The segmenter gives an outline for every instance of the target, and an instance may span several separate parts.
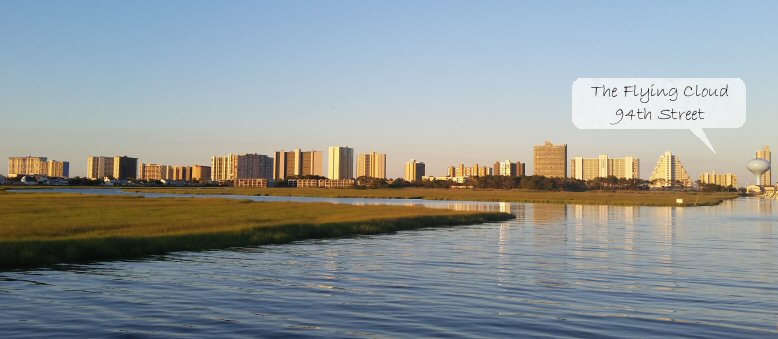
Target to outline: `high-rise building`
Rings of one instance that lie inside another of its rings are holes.
[[[15,177],[27,175],[47,175],[48,170],[47,167],[47,157],[36,157],[28,156],[26,157],[9,157],[8,168],[8,177]]]
[[[138,165],[137,158],[122,156],[109,157],[101,156],[90,156],[87,160],[87,177],[91,179],[100,179],[106,177],[112,177],[116,179],[134,179],[138,177]]]
[[[659,159],[655,168],[652,173],[650,179],[652,187],[670,187],[677,183],[686,187],[691,187],[691,180],[688,173],[678,157],[667,151]]]
[[[606,155],[601,155],[597,158],[588,158],[576,157],[570,160],[571,168],[571,176],[576,179],[583,180],[591,180],[597,177],[603,177],[614,176],[618,178],[635,179],[640,179],[639,166],[639,159],[634,157],[614,158],[610,158]]]
[[[14,177],[28,175],[41,175],[53,177],[60,177],[67,178],[69,175],[69,162],[65,161],[47,160],[47,157],[34,157],[29,156],[25,157],[9,157],[8,170],[9,177]]]
[[[113,158],[113,177],[120,180],[135,179],[137,178],[138,165],[137,158],[135,158],[124,156],[117,156]]]
[[[567,144],[555,145],[549,141],[545,141],[544,145],[538,145],[534,146],[534,175],[549,177],[567,177]]]
[[[139,179],[144,180],[155,180],[170,179],[169,170],[170,166],[157,164],[151,164],[141,163],[140,168],[140,172]]]
[[[353,148],[333,146],[328,148],[328,165],[329,169],[328,176],[329,179],[354,179],[354,159]]]
[[[168,166],[168,179],[172,180],[181,181],[192,181],[192,166]]]
[[[701,184],[711,184],[720,185],[720,186],[737,188],[737,177],[735,174],[729,173],[718,174],[714,172],[706,172],[701,174],[699,179]]]
[[[410,182],[417,181],[421,181],[422,177],[426,175],[425,170],[425,164],[422,162],[417,162],[413,159],[405,164],[405,172],[404,179]]]
[[[771,163],[771,153],[769,145],[763,147],[763,149],[756,152],[756,157],[764,159]],[[760,185],[767,186],[772,185],[771,170],[767,170],[760,178]]]
[[[493,175],[516,177],[517,176],[524,176],[525,167],[524,163],[518,162],[511,162],[510,160],[506,160],[501,162],[495,162],[493,166]]]
[[[46,165],[47,165],[47,176],[52,177],[60,177],[65,178],[69,177],[69,161],[63,161],[49,160]]]
[[[368,177],[386,179],[386,154],[372,152],[367,154],[359,154],[357,158],[357,177]]]
[[[323,157],[321,151],[301,151],[301,148],[296,150],[287,152],[283,151],[279,151],[275,152],[273,175],[275,179],[282,180],[292,176],[302,176],[313,175],[322,176],[322,167]]]
[[[223,181],[239,179],[273,179],[273,158],[266,155],[254,154],[229,154],[225,156],[213,156],[211,160],[211,177],[212,181]]]
[[[323,176],[323,151],[315,151],[306,151],[301,153],[301,165],[298,167],[300,171],[298,175],[307,176],[312,175],[319,176]]]
[[[89,156],[87,162],[87,178],[94,179],[101,179],[105,177],[113,176],[114,168],[113,169],[114,161],[112,157],[98,156]]]
[[[211,179],[211,167],[209,166],[194,165],[193,167],[192,165],[192,178],[190,178],[194,181],[203,182],[212,180]]]

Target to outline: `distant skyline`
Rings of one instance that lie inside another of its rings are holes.
[[[129,155],[147,163],[208,165],[211,156],[232,153],[272,154],[280,150],[326,150],[330,146],[350,146],[355,154],[373,152],[387,153],[387,177],[403,177],[404,162],[413,159],[425,162],[427,175],[444,175],[448,165],[490,164],[507,159],[533,165],[533,146],[547,141],[568,145],[568,157],[633,156],[640,158],[641,176],[646,179],[665,150],[679,157],[695,181],[702,172],[734,172],[741,187],[755,181],[744,165],[765,145],[776,146],[774,94],[778,65],[777,22],[778,3],[770,1],[742,3],[709,1],[632,3],[602,2],[502,2],[426,1],[374,2],[140,1],[131,3],[88,1],[56,2],[3,1],[0,5],[0,117],[0,165],[6,172],[8,157],[29,155],[69,161],[71,176],[85,176],[88,155]],[[571,122],[571,84],[578,77],[742,77],[748,89],[748,110],[746,124],[740,129],[709,129],[705,131],[718,152],[714,154],[688,130],[645,130],[629,131],[577,130]]]

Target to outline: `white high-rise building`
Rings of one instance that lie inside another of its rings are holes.
[[[667,151],[659,159],[650,179],[652,187],[670,187],[676,182],[685,187],[690,187],[692,183],[688,173],[678,157]]]
[[[354,157],[353,148],[333,146],[328,148],[328,179],[354,179]]]

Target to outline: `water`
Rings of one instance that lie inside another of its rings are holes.
[[[778,337],[778,231],[777,200],[738,199],[713,207],[677,208],[412,201],[440,208],[511,211],[518,218],[509,222],[407,231],[391,234],[296,242],[288,244],[199,252],[181,252],[132,261],[103,262],[28,271],[0,272],[0,337],[72,337],[139,336],[265,337],[278,336],[345,337],[717,337]],[[349,203],[374,203],[364,199],[343,199]],[[295,198],[290,200],[317,201],[333,199]],[[271,197],[251,197],[257,200],[288,199]],[[401,200],[380,200],[386,203],[409,203]]]

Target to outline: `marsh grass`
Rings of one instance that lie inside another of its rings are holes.
[[[36,266],[57,263],[127,258],[173,251],[212,249],[286,242],[305,239],[381,233],[424,227],[469,224],[511,219],[512,215],[503,213],[476,213],[418,207],[390,206],[358,206],[341,204],[276,202],[261,203],[244,200],[188,198],[153,198],[46,193],[0,193],[0,268],[12,268]]]
[[[725,192],[708,193],[704,192],[640,191],[596,191],[576,192],[554,191],[506,190],[486,189],[482,190],[462,189],[408,188],[382,189],[333,189],[311,188],[134,188],[125,190],[136,192],[193,194],[216,194],[270,196],[291,196],[345,198],[375,198],[445,200],[539,203],[638,206],[706,206],[721,204],[724,200],[738,197],[737,193]],[[683,204],[676,204],[676,199],[683,199]]]

